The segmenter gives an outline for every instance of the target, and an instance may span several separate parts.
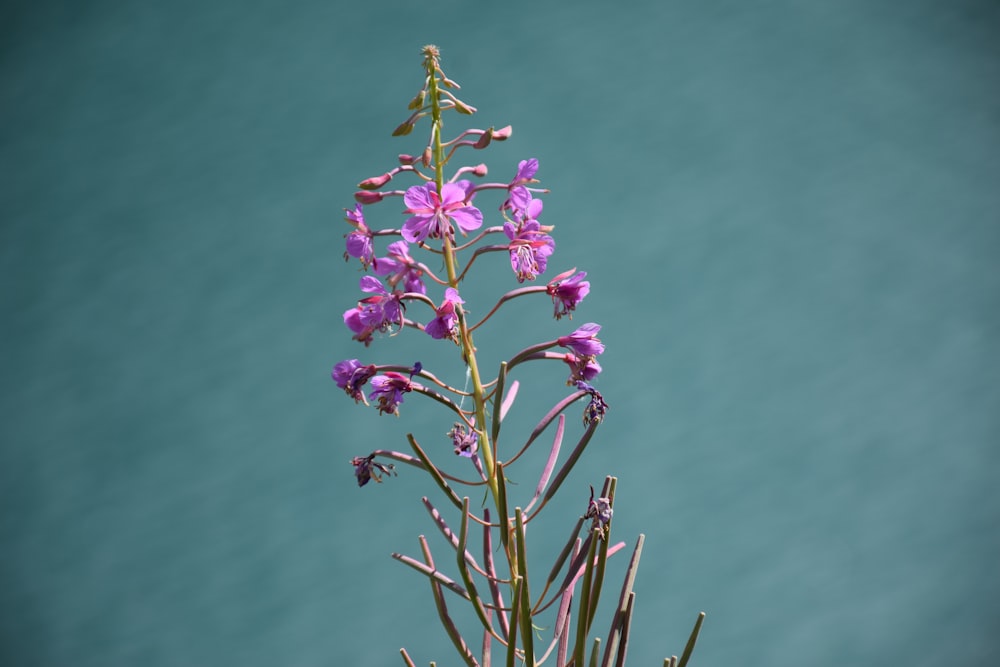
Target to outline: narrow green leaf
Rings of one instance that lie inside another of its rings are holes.
[[[436,466],[432,463],[427,455],[417,442],[412,434],[407,434],[408,441],[414,451],[423,463],[427,471],[453,504],[458,508],[462,508],[462,503],[456,494],[447,483]]]
[[[496,443],[499,434],[502,418],[500,407],[503,401],[507,371],[507,361],[501,362],[497,377],[496,385],[493,396],[492,424],[491,429],[491,443]]]
[[[520,620],[520,614],[521,606],[518,602],[521,598],[521,590],[522,580],[520,576],[514,574],[514,584],[512,610],[510,630],[508,637],[507,655],[507,659],[506,663],[507,667],[514,667],[517,656],[516,646],[517,644],[517,633]]]
[[[584,566],[584,572],[580,598],[576,640],[574,648],[574,659],[575,665],[583,665],[586,646],[586,640],[589,630],[588,623],[590,604],[590,597],[594,572],[594,560],[598,540],[592,532]]]
[[[468,521],[469,501],[468,497],[463,497],[463,511],[456,553],[456,561],[464,583],[469,594],[472,605],[485,630],[495,636],[499,641],[505,641],[496,634],[491,624],[481,599],[477,591],[466,561],[467,551]]]
[[[590,657],[589,667],[598,667],[598,657],[601,644],[601,640],[600,637],[595,637],[594,640]]]
[[[526,552],[526,544],[524,518],[522,509],[518,506],[515,510],[515,532],[518,574],[522,580],[521,592],[518,604],[521,608],[521,627],[522,642],[525,654],[525,667],[534,667],[535,659],[533,642],[534,636],[532,629],[532,620]]]
[[[693,651],[699,634],[706,615],[705,612],[700,612],[695,623],[694,627],[683,652],[678,663],[678,667],[685,667]]]
[[[630,560],[620,594],[618,607],[614,615],[608,637],[608,643],[606,648],[603,662],[604,666],[610,666],[612,657],[618,650],[623,630],[622,630],[625,620],[625,615],[630,595],[631,595],[644,541],[644,534],[640,534],[638,538]]]
[[[419,572],[443,585],[465,599],[471,601],[469,594],[460,586],[455,582],[441,573],[410,557],[397,553],[392,553],[391,556],[395,559],[409,566]]]

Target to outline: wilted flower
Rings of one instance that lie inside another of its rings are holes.
[[[451,430],[447,434],[452,440],[454,447],[455,454],[468,458],[473,458],[478,450],[478,435],[476,431],[463,424],[456,422]]]
[[[570,366],[570,376],[566,384],[573,384],[578,381],[584,381],[588,382],[596,377],[602,371],[602,367],[593,356],[578,356],[572,353],[566,353],[562,359]]]
[[[588,505],[588,509],[584,516],[585,520],[587,518],[593,519],[594,527],[606,530],[613,515],[613,510],[610,499],[606,497],[599,497],[595,499],[593,487],[591,485],[591,496]]]
[[[609,407],[600,392],[586,382],[582,381],[576,381],[575,384],[578,389],[585,391],[590,395],[590,401],[584,410],[583,421],[586,426],[596,423],[601,423]]]
[[[373,479],[378,483],[381,483],[383,474],[396,475],[394,464],[383,464],[374,460],[376,454],[372,454],[366,457],[353,457],[350,464],[354,467],[359,488],[363,486]]]

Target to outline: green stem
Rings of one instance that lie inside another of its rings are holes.
[[[495,506],[499,507],[499,492],[496,479],[495,455],[486,425],[486,397],[477,363],[471,332],[463,308],[458,303],[456,310],[464,359],[469,369],[476,415],[476,425],[479,442],[479,448],[484,458],[488,485],[493,496]],[[432,122],[432,147],[436,186],[439,196],[443,189],[445,160],[441,136],[443,124],[441,116],[441,92],[438,86],[438,73],[435,59],[427,59],[428,93],[431,102]],[[446,235],[443,241],[443,254],[449,286],[457,289],[459,281],[458,277],[456,252],[451,238]]]

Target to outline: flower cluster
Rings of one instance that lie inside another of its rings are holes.
[[[392,134],[409,136],[422,118],[431,121],[427,142],[417,154],[400,154],[393,169],[360,181],[352,208],[346,209],[345,260],[357,259],[363,274],[358,284],[363,295],[342,316],[353,338],[367,348],[380,338],[412,331],[459,346],[463,383],[446,381],[447,371],[432,373],[418,362],[412,365],[366,363],[354,358],[335,363],[330,377],[353,401],[374,407],[380,415],[398,415],[408,393],[427,398],[449,413],[453,426],[441,440],[475,472],[471,481],[436,465],[437,446],[424,448],[411,433],[407,439],[414,454],[382,449],[349,459],[359,486],[396,474],[395,463],[403,463],[427,472],[448,500],[461,510],[459,531],[449,528],[440,512],[424,499],[436,523],[456,550],[460,579],[446,578],[436,567],[424,542],[424,562],[397,553],[393,555],[430,579],[442,625],[467,664],[479,663],[449,617],[443,596],[446,588],[470,602],[483,626],[483,662],[488,662],[491,642],[496,640],[507,653],[507,663],[538,664],[555,649],[559,665],[580,665],[608,557],[625,545],[609,543],[616,479],[609,476],[595,501],[593,486],[586,511],[540,592],[528,584],[526,525],[540,513],[565,480],[608,412],[608,405],[593,383],[603,370],[597,359],[605,350],[597,323],[586,323],[559,336],[509,353],[494,379],[486,379],[479,365],[472,333],[503,313],[503,306],[515,298],[550,297],[554,320],[570,319],[591,291],[586,272],[572,268],[552,277],[546,285],[528,285],[547,272],[555,252],[554,226],[542,223],[545,189],[538,186],[539,162],[534,157],[520,161],[509,181],[490,181],[485,163],[453,165],[460,151],[480,151],[511,136],[511,128],[468,129],[446,141],[443,135],[443,113],[474,114],[476,109],[455,96],[458,85],[444,74],[436,46],[424,47],[425,83],[408,107],[412,113]],[[526,362],[560,360],[569,366],[568,393],[551,407],[519,449],[511,449],[502,426],[518,392],[517,367]],[[477,261],[488,261],[492,253],[506,253],[513,274],[511,287],[497,295],[493,306],[475,309],[487,315],[474,323],[460,289]],[[515,503],[515,489],[508,488],[509,472],[524,452],[549,429],[554,431],[547,463],[531,498],[523,505]],[[632,575],[641,545],[640,537],[609,633],[604,664],[623,662],[629,618]],[[583,431],[571,454],[559,462],[567,408],[584,398]],[[478,516],[454,489],[463,486],[484,486],[491,509]],[[464,547],[470,521],[483,527],[486,563],[479,565]],[[551,607],[558,610],[548,624],[556,630],[547,651],[535,650],[536,619]],[[570,602],[579,593],[581,608],[570,661]],[[401,200],[402,224],[374,224],[374,220],[400,220],[384,213],[388,202]],[[490,221],[479,204],[493,193],[502,201]],[[491,540],[499,540],[505,576],[497,574]],[[483,578],[492,599],[480,596],[475,578]],[[577,536],[587,518],[593,522],[585,537]],[[397,189],[394,183],[408,179],[412,183]]]

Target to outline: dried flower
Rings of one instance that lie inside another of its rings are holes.
[[[351,465],[354,466],[354,473],[360,488],[373,479],[378,483],[381,483],[383,475],[387,474],[396,475],[394,464],[383,464],[374,460],[376,455],[374,453],[366,457],[355,457],[351,459]]]
[[[598,424],[602,422],[609,408],[600,392],[596,390],[593,386],[583,381],[576,381],[575,385],[577,388],[587,392],[590,396],[590,400],[584,410],[583,419],[584,424],[589,427],[593,424]]]
[[[454,454],[468,458],[474,457],[478,450],[478,435],[476,431],[463,424],[456,422],[453,427],[447,434],[451,438],[454,448]]]

